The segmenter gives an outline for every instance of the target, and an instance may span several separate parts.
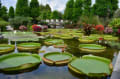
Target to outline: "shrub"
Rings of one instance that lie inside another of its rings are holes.
[[[2,20],[1,19],[0,24],[1,31],[4,31],[6,27],[5,26],[9,25],[9,22]]]
[[[8,25],[10,23],[6,21],[0,21],[0,27],[4,27]]]
[[[41,32],[42,31],[42,27],[37,25],[38,24],[34,24],[33,26],[32,24],[32,28],[34,32]]]
[[[119,27],[120,25],[120,18],[114,18],[109,24],[109,26],[114,27]]]
[[[17,17],[10,19],[9,20],[10,24],[16,29],[19,29],[19,26],[22,25],[26,25],[26,27],[28,23],[31,22],[32,18],[28,17],[21,17],[17,16]]]

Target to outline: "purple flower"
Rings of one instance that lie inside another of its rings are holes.
[[[111,27],[106,27],[104,31],[104,33],[109,34],[110,34],[114,31],[113,30]]]

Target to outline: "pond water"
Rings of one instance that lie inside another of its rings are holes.
[[[6,74],[1,72],[0,75],[0,79],[110,79],[110,77],[98,78],[90,78],[86,76],[81,76],[76,74],[69,70],[67,66],[58,66],[60,67],[53,66],[49,66],[45,64],[42,62],[43,63],[38,66],[37,67],[26,70],[24,70],[18,73],[17,72]],[[64,41],[68,46],[65,50],[66,52],[70,52],[72,54],[77,57],[80,57],[84,55],[89,55],[87,54],[86,54],[80,51],[78,47],[80,43],[79,42],[77,39],[72,39],[70,40],[64,40]],[[113,61],[113,65],[114,64],[116,56],[117,56],[117,50],[109,48],[108,47],[106,51],[102,53],[94,54],[94,55],[103,57],[111,59]],[[51,47],[53,46],[46,46],[43,44],[43,40],[41,38],[39,42],[43,45],[42,46],[40,50],[41,51],[46,51],[43,53],[38,54],[42,57],[44,54],[45,53],[50,52],[54,52],[56,51],[61,52],[62,50],[62,49]],[[3,39],[5,40],[0,40],[0,44],[2,43],[6,43],[7,45],[8,41],[8,40]],[[16,48],[15,50],[16,54],[18,52]],[[12,42],[12,44],[17,44],[14,42]],[[18,45],[18,42],[17,43]]]

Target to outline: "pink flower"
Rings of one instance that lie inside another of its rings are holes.
[[[23,25],[22,24],[19,28],[19,30],[26,31],[27,29],[27,27]]]
[[[104,31],[104,33],[108,34],[113,32],[113,29],[110,27],[106,27]]]

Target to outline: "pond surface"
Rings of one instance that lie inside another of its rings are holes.
[[[0,73],[0,79],[110,79],[110,77],[98,78],[90,78],[86,76],[81,76],[74,73],[69,70],[67,66],[62,66],[58,67],[54,66],[49,66],[45,64],[42,62],[43,63],[38,66],[37,67],[26,70],[21,71],[20,73],[14,72],[14,74],[12,73],[7,74],[3,73]],[[66,52],[70,52],[72,54],[77,57],[80,57],[84,55],[89,55],[87,54],[86,54],[80,51],[78,47],[80,43],[79,42],[77,39],[72,39],[70,40],[64,40],[64,41],[68,46],[65,50]],[[113,64],[115,61],[115,57],[117,56],[117,50],[109,48],[108,47],[106,51],[102,53],[94,54],[94,55],[103,57],[111,59],[111,61],[114,61]],[[62,50],[62,49],[51,47],[53,46],[46,46],[43,44],[43,40],[38,41],[42,44],[42,46],[40,50],[41,51],[46,51],[43,53],[38,54],[42,57],[44,54],[45,53],[50,52],[54,52],[56,51],[61,52]],[[0,40],[0,44],[5,43],[7,44],[8,42],[8,40],[7,40],[3,39],[5,40]],[[18,52],[17,49],[15,50],[16,54]],[[15,42],[12,42],[12,44],[15,44]]]

